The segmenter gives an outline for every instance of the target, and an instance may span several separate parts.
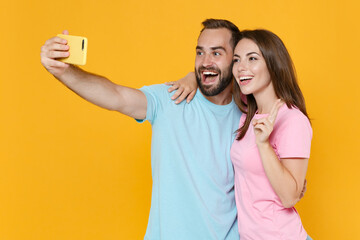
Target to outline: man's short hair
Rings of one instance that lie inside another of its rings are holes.
[[[236,45],[240,38],[240,31],[236,25],[231,22],[227,20],[221,19],[206,19],[206,20],[202,22],[203,28],[200,33],[204,31],[206,29],[218,29],[223,28],[228,29],[231,33],[232,37],[231,38],[230,43],[233,49],[234,49]]]

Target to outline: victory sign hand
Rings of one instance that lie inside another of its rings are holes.
[[[274,125],[279,109],[284,103],[279,98],[274,104],[268,116],[264,118],[258,119],[253,119],[252,123],[254,127],[254,131],[256,139],[256,143],[259,144],[265,143],[268,141],[269,137],[273,130]]]

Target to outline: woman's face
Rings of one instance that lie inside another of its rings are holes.
[[[273,88],[269,72],[267,68],[265,60],[263,57],[261,52],[256,44],[252,40],[244,38],[245,39],[240,40],[236,47],[234,51],[233,63],[233,74],[236,80],[239,85],[241,92],[246,95],[250,94],[254,94],[254,96],[262,92],[266,92],[269,88]]]

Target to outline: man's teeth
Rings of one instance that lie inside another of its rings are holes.
[[[211,76],[219,75],[217,73],[213,72],[203,72],[204,75],[213,75]]]

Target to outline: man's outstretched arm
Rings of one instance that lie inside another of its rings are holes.
[[[139,90],[115,84],[106,78],[98,75],[87,72],[73,65],[70,65],[57,60],[58,58],[69,57],[69,47],[66,40],[58,37],[54,37],[46,41],[41,50],[41,64],[56,78],[77,94],[90,102],[103,108],[116,111],[137,119],[142,119],[146,118],[147,102],[145,95]],[[63,34],[68,34],[68,32],[64,30]]]

